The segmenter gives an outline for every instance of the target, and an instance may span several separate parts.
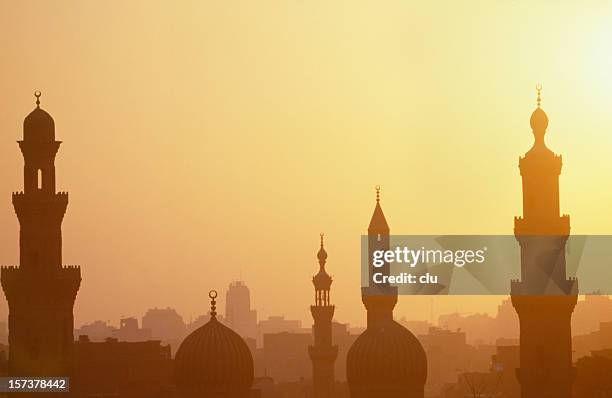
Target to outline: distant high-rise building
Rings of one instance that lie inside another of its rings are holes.
[[[81,280],[80,268],[76,266],[62,266],[62,237],[61,226],[68,202],[68,193],[56,191],[56,177],[54,161],[61,142],[55,140],[55,124],[51,116],[40,108],[40,92],[36,92],[36,108],[25,118],[23,128],[23,140],[18,142],[24,158],[24,191],[14,193],[11,199],[20,224],[20,263],[18,267],[3,267],[1,271],[1,283],[9,305],[9,375],[20,376],[65,376],[70,374],[73,342],[73,306]]]
[[[338,355],[338,346],[332,344],[332,319],[334,314],[335,306],[330,303],[330,291],[332,279],[325,269],[326,260],[328,255],[324,248],[323,234],[321,234],[320,248],[317,255],[319,266],[319,272],[314,276],[312,280],[315,290],[315,304],[311,307],[311,311],[314,321],[313,331],[314,337],[314,344],[309,347],[309,355],[311,359],[313,368],[313,393],[314,398],[331,398],[333,395],[335,380],[334,367],[336,359]]]
[[[347,357],[347,378],[351,398],[424,398],[424,387],[427,377],[427,359],[423,347],[413,334],[393,319],[393,310],[397,302],[397,288],[389,285],[380,285],[374,286],[370,284],[362,289],[362,301],[367,311],[367,328],[356,340],[349,350]],[[379,189],[377,186],[376,205],[368,229],[368,255],[371,260],[375,250],[389,250],[390,240],[390,230],[380,204]],[[387,263],[375,270],[384,275],[390,275],[389,263]],[[368,271],[371,282],[375,268],[370,260]]]
[[[572,396],[572,388],[575,372],[572,362],[571,316],[577,301],[577,279],[566,277],[565,246],[570,230],[570,220],[568,215],[560,216],[559,193],[559,177],[563,160],[546,147],[544,137],[548,124],[548,117],[540,106],[540,87],[538,87],[537,107],[531,116],[530,123],[535,139],[533,146],[519,161],[523,192],[523,217],[515,217],[514,232],[521,249],[521,280],[514,280],[511,284],[511,300],[520,320],[520,368],[516,371],[523,398],[568,398]]]
[[[235,281],[230,284],[226,293],[225,320],[228,326],[239,334],[244,337],[257,338],[257,315],[256,310],[251,309],[250,291],[246,284],[242,281]]]

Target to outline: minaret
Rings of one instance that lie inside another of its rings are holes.
[[[384,285],[372,285],[372,280],[375,270],[370,260],[369,262],[369,286],[362,288],[362,301],[367,311],[367,324],[368,328],[375,326],[375,324],[385,321],[393,320],[393,310],[398,301],[397,292],[397,287]],[[374,251],[381,250],[385,251],[389,250],[390,242],[390,230],[380,203],[380,186],[376,186],[376,204],[368,228],[368,258],[372,260]],[[384,275],[390,275],[389,263],[386,263],[375,271]]]
[[[1,267],[1,281],[9,306],[9,376],[69,376],[73,339],[73,306],[81,279],[79,266],[62,266],[62,246],[61,225],[68,202],[68,193],[55,191],[55,170],[54,161],[61,142],[55,140],[55,129],[54,122],[50,115],[40,108],[40,92],[36,92],[36,108],[24,119],[23,140],[18,142],[24,158],[24,191],[14,193],[11,199],[20,224],[20,267]]]
[[[560,215],[558,178],[561,171],[562,159],[546,147],[544,137],[548,123],[547,115],[541,108],[541,86],[537,86],[537,107],[532,114],[530,121],[535,140],[533,146],[519,161],[523,193],[523,217],[515,217],[514,232],[521,249],[521,280],[514,280],[511,284],[512,303],[517,312],[520,322],[520,368],[516,370],[522,398],[571,398],[575,371],[572,365],[571,316],[577,300],[577,279],[566,277],[565,246],[570,230],[569,215]]]
[[[406,328],[393,320],[393,311],[398,299],[396,286],[373,284],[372,277],[373,273],[372,254],[374,250],[389,250],[390,244],[389,228],[380,203],[380,187],[376,186],[376,205],[368,229],[368,268],[369,281],[368,286],[362,288],[362,301],[367,311],[367,328],[352,344],[347,354],[347,379],[351,398],[424,398],[424,387],[427,377],[427,360],[425,352],[418,339]],[[387,263],[375,270],[389,276],[390,269]]]
[[[311,311],[314,321],[314,345],[309,346],[309,353],[313,367],[313,382],[314,398],[329,398],[333,397],[333,393],[335,381],[334,370],[335,362],[338,352],[338,347],[332,344],[332,322],[335,306],[330,304],[330,290],[332,282],[332,278],[328,275],[325,269],[327,254],[324,248],[323,233],[320,236],[320,248],[317,255],[319,266],[319,272],[314,276],[312,280],[315,290],[315,305],[311,306]]]

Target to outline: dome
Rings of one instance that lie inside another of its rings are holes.
[[[35,93],[37,107],[24,119],[23,130],[23,141],[49,142],[55,141],[55,127],[53,118],[45,111],[40,108],[40,99],[41,93],[37,90]]]
[[[531,115],[530,122],[531,127],[534,133],[543,133],[546,131],[548,124],[548,118],[545,112],[538,106]]]
[[[425,352],[419,341],[409,330],[392,320],[388,320],[377,327],[366,329],[357,339],[348,351],[347,358],[347,378],[351,392],[351,397],[374,396],[384,397],[388,396],[423,397],[423,390],[427,375],[427,361]]]
[[[222,324],[216,318],[213,299],[213,309],[209,322],[197,329],[185,338],[181,344],[175,356],[174,373],[176,385],[181,397],[206,397],[210,396],[221,397],[248,397],[253,381],[254,367],[251,353],[247,345],[240,335]]]

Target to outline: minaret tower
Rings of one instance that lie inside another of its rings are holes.
[[[372,280],[373,269],[372,254],[374,250],[389,250],[390,244],[389,227],[380,204],[380,187],[376,186],[376,205],[368,229],[368,271],[369,279],[368,286],[362,287],[362,301],[367,311],[367,329],[354,341],[347,354],[347,379],[351,398],[423,398],[427,372],[427,361],[425,351],[416,337],[406,328],[393,320],[393,311],[398,299],[397,287],[388,285],[374,284]],[[389,276],[389,264],[385,264],[375,270]]]
[[[515,217],[514,231],[521,250],[521,280],[514,280],[511,284],[512,303],[520,319],[520,367],[517,372],[522,398],[571,398],[575,371],[572,365],[571,316],[577,300],[577,279],[566,277],[565,246],[570,230],[569,215],[560,215],[558,178],[561,171],[562,159],[545,146],[544,137],[548,123],[547,115],[541,108],[541,86],[537,86],[537,107],[532,114],[530,121],[535,140],[533,146],[519,161],[523,193],[523,217]]]
[[[36,92],[36,108],[24,119],[23,140],[18,142],[24,158],[24,191],[14,193],[11,199],[20,224],[20,267],[1,267],[1,283],[9,305],[9,376],[69,376],[73,341],[73,305],[81,282],[80,268],[76,266],[62,266],[62,246],[61,225],[68,202],[68,193],[56,192],[54,159],[61,143],[55,140],[55,129],[54,122],[50,115],[40,108],[40,92]]]
[[[375,327],[380,321],[393,321],[393,311],[398,299],[397,294],[397,287],[386,285],[373,285],[372,280],[375,270],[370,260],[368,263],[369,270],[369,287],[362,287],[362,301],[367,311],[367,324],[368,328]],[[390,242],[390,229],[382,209],[380,202],[380,186],[376,186],[376,204],[368,228],[368,258],[372,260],[374,251],[382,250],[385,251],[389,250]],[[390,268],[388,263],[386,263],[375,271],[380,272],[384,275],[390,275]]]
[[[338,352],[338,347],[332,344],[332,322],[335,306],[330,304],[330,291],[332,279],[328,274],[325,269],[327,254],[324,248],[324,235],[320,234],[320,248],[317,255],[319,266],[319,272],[314,276],[312,280],[315,290],[315,305],[311,306],[311,311],[314,321],[314,345],[309,347],[309,353],[313,367],[313,380],[314,398],[329,398],[333,397],[333,393],[335,381],[334,370],[335,362]]]

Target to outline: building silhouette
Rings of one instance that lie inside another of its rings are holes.
[[[335,361],[338,355],[338,346],[332,344],[332,323],[335,307],[330,301],[330,290],[332,282],[332,277],[325,271],[326,260],[328,255],[324,248],[323,234],[321,234],[320,248],[317,254],[318,261],[320,266],[319,271],[312,279],[315,290],[315,304],[311,307],[311,311],[314,321],[313,331],[314,337],[314,343],[308,350],[313,369],[313,398],[332,398],[335,381],[335,375],[334,371]]]
[[[427,377],[427,359],[423,347],[413,334],[393,319],[393,310],[397,302],[397,287],[377,285],[362,287],[362,301],[367,311],[367,328],[356,340],[347,354],[347,378],[351,398],[424,398],[424,387]],[[390,230],[381,207],[379,188],[377,187],[376,205],[368,229],[368,255],[371,260],[374,250],[389,250],[390,238],[389,234]],[[376,270],[389,276],[389,263]],[[374,268],[370,260],[368,269],[369,281],[372,281]]]
[[[132,342],[143,341],[147,341],[152,339],[152,334],[150,329],[144,328],[139,328],[138,320],[134,317],[129,317],[125,318],[120,318],[120,325],[119,329],[113,330],[112,335],[119,341]]]
[[[197,329],[186,337],[180,346],[175,356],[174,373],[174,380],[180,398],[212,397],[219,398],[246,398],[251,396],[254,373],[253,358],[248,346],[240,335],[221,323],[216,318],[216,302],[217,292],[212,290],[209,295],[211,299],[211,317],[209,322]]]
[[[522,398],[571,398],[575,370],[572,365],[571,314],[577,301],[577,280],[566,277],[565,246],[570,230],[569,215],[560,216],[558,177],[561,171],[562,159],[545,146],[544,137],[548,124],[547,114],[541,109],[540,90],[538,85],[537,107],[531,116],[530,123],[535,139],[533,146],[519,161],[523,192],[523,217],[515,217],[514,231],[521,249],[521,280],[514,280],[511,284],[511,300],[520,320],[520,366],[517,372]]]
[[[187,327],[181,315],[177,313],[175,309],[169,307],[165,308],[158,308],[148,309],[142,319],[142,328],[150,330],[151,336],[154,339],[159,340],[164,344],[170,344],[173,350],[177,347],[187,334]]]
[[[242,281],[234,281],[229,286],[226,295],[225,318],[228,326],[245,338],[257,338],[257,311],[251,308],[250,291],[247,285]]]
[[[61,143],[55,140],[55,127],[53,118],[40,107],[40,92],[36,92],[36,108],[25,118],[23,128],[23,140],[18,142],[24,158],[24,190],[13,194],[12,200],[20,225],[20,263],[18,267],[3,267],[1,271],[1,283],[9,305],[9,357],[8,374],[16,376],[66,376],[70,373],[73,341],[73,307],[81,279],[79,266],[62,266],[62,238],[61,225],[68,202],[68,193],[56,191],[55,157]]]
[[[262,356],[263,364],[263,374],[272,377],[277,383],[296,382],[309,376],[312,371],[312,364],[307,355],[308,347],[312,345],[313,341],[313,337],[311,333],[303,333],[281,332],[277,333],[265,334],[263,338]]]
[[[134,341],[132,342],[120,341],[116,338],[108,338],[102,342],[92,342],[87,335],[81,335],[74,345],[74,370],[70,380],[70,395],[81,398],[98,397],[137,398],[162,397],[170,397],[172,386],[172,362],[170,346],[161,344],[159,340]]]

